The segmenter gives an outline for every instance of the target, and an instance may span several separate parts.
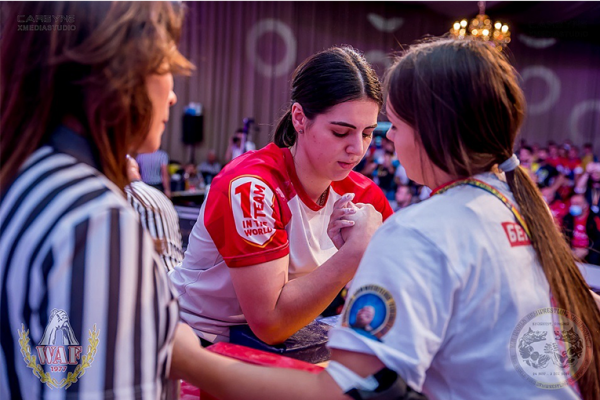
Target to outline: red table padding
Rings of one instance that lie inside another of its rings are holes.
[[[252,364],[258,365],[302,370],[317,374],[321,372],[324,368],[320,366],[283,356],[258,350],[243,346],[224,342],[221,342],[208,347],[207,350],[242,361]],[[186,382],[182,381],[181,388],[181,400],[216,400],[217,399]]]

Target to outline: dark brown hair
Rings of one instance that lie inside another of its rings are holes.
[[[0,182],[3,189],[8,186],[27,157],[46,141],[50,133],[67,117],[75,118],[97,154],[103,173],[122,189],[128,182],[126,175],[126,153],[142,144],[149,131],[152,115],[152,105],[148,96],[145,80],[151,74],[171,72],[176,73],[189,73],[193,67],[177,50],[176,45],[179,38],[184,12],[175,2],[21,2],[7,5],[10,10],[2,35],[2,47],[0,56],[2,60],[0,110],[1,117],[0,156],[2,163],[0,170]],[[43,26],[56,29],[42,31],[18,30],[26,16],[74,16],[70,25],[61,26],[62,20],[53,17],[50,23]]]
[[[373,100],[381,108],[383,101],[380,82],[375,72],[362,55],[352,48],[346,47],[334,47],[311,56],[296,68],[292,78],[291,91],[291,102],[290,106],[278,123],[274,135],[274,143],[280,147],[291,147],[296,143],[297,134],[291,121],[291,104],[296,102],[301,105],[304,113],[309,120],[315,119],[316,115],[324,113],[332,107],[343,102],[367,98]]]
[[[397,60],[386,76],[387,99],[396,115],[411,126],[429,158],[439,168],[454,177],[468,177],[478,173],[489,171],[512,156],[515,140],[525,115],[525,98],[518,84],[517,73],[504,56],[485,43],[476,41],[444,39],[415,45]],[[531,241],[558,306],[578,316],[585,322],[593,339],[593,360],[588,369],[578,381],[584,400],[598,399],[600,395],[600,339],[600,312],[566,242],[556,227],[539,191],[524,169],[519,167],[506,174],[507,181],[531,234]]]

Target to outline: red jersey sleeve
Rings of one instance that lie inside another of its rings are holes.
[[[359,173],[352,171],[343,181],[335,182],[331,185],[338,194],[355,193],[353,203],[365,203],[372,204],[376,210],[381,213],[384,221],[394,213],[387,199],[381,189],[370,179]]]
[[[239,267],[258,264],[274,260],[286,256],[289,252],[288,236],[285,230],[285,225],[289,219],[289,210],[281,191],[277,189],[276,179],[269,175],[268,169],[262,168],[258,171],[247,170],[247,174],[224,173],[213,181],[206,202],[204,225],[228,267]]]

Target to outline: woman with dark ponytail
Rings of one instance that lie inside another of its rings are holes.
[[[197,368],[176,368],[176,372],[222,399],[244,398],[279,399],[347,398],[362,399],[500,399],[600,399],[600,313],[596,295],[589,290],[538,191],[511,151],[525,114],[525,102],[516,73],[504,56],[484,42],[443,39],[411,47],[391,68],[387,77],[387,114],[392,124],[388,137],[394,142],[401,162],[412,180],[435,189],[431,198],[391,217],[374,235],[351,285],[340,326],[330,332],[331,361],[325,373],[314,375],[297,371],[262,369],[223,358],[201,350],[191,341],[174,352],[190,354]],[[224,385],[223,371],[236,371],[236,385]],[[215,373],[203,374],[209,364]]]
[[[229,340],[232,327],[248,325],[257,337],[268,344],[281,343],[320,315],[353,276],[372,234],[392,211],[383,193],[373,182],[352,170],[368,149],[382,103],[381,87],[375,72],[359,53],[348,47],[335,47],[312,56],[295,70],[291,90],[291,106],[277,126],[273,143],[260,150],[247,153],[231,162],[214,179],[191,235],[184,261],[169,275],[180,293],[181,319],[190,325],[205,344]]]

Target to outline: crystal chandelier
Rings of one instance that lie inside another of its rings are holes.
[[[501,52],[511,41],[511,33],[507,24],[497,21],[492,24],[492,20],[485,13],[485,1],[478,1],[479,14],[469,22],[465,19],[455,22],[450,30],[450,34],[457,39],[462,39],[469,38],[487,42]]]

